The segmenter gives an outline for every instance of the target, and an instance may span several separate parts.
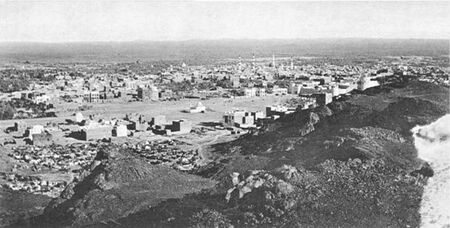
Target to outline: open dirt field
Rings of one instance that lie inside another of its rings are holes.
[[[184,99],[177,101],[136,102],[112,103],[89,103],[93,108],[82,112],[85,116],[92,114],[98,114],[104,118],[123,118],[128,113],[137,113],[144,114],[148,120],[157,115],[165,115],[168,121],[179,119],[185,119],[197,124],[204,122],[220,122],[224,113],[235,108],[240,109],[245,109],[249,111],[255,111],[259,110],[264,111],[266,106],[278,104],[292,97],[291,95],[277,96],[255,97],[248,98],[244,97],[240,98],[213,98],[208,100],[188,99]],[[66,111],[77,109],[77,104],[71,103],[55,104],[58,117],[52,118],[26,119],[22,120],[29,125],[40,124],[45,124],[48,122],[62,122],[66,119],[74,119],[74,111]],[[198,103],[200,101],[206,106],[208,111],[205,113],[198,113],[194,114],[183,112],[189,109],[190,105],[194,105]],[[12,126],[16,120],[4,120],[0,122],[0,128],[2,131],[7,127]]]

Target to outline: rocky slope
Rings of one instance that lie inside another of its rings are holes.
[[[214,177],[225,177],[234,170],[241,171],[248,169],[272,169],[287,164],[298,166],[313,167],[328,159],[347,160],[351,158],[369,159],[374,158],[382,158],[410,171],[417,169],[423,162],[417,159],[417,153],[414,147],[411,128],[419,124],[430,123],[449,111],[448,103],[449,89],[428,83],[410,81],[399,88],[390,86],[386,86],[366,91],[362,94],[355,94],[326,106],[310,111],[300,111],[285,117],[259,132],[243,137],[231,143],[217,145],[216,151],[221,152],[222,157],[218,165],[223,174],[215,173]]]
[[[81,179],[69,185],[59,197],[50,202],[43,215],[36,219],[32,224],[58,227],[63,226],[77,226],[114,220],[154,206],[167,199],[176,198],[214,186],[215,182],[201,177],[178,172],[169,167],[152,165],[132,156],[119,147],[107,147],[100,150],[89,170],[85,170]]]
[[[346,162],[330,160],[318,165],[314,171],[290,166],[283,166],[270,171],[255,170],[238,175],[238,181],[228,189],[228,193],[222,193],[211,191],[207,193],[192,195],[177,200],[167,201],[149,210],[145,210],[113,222],[92,225],[91,227],[266,227],[416,227],[420,224],[419,207],[424,183],[424,179],[412,176],[397,168],[391,166],[380,160],[373,160],[365,162],[357,159]]]
[[[235,141],[216,145],[214,162],[198,170],[198,176],[184,174],[159,166],[149,166],[117,149],[100,154],[92,166],[95,166],[84,179],[70,186],[60,198],[52,202],[47,208],[44,216],[36,220],[36,225],[46,224],[46,218],[53,221],[60,219],[67,222],[57,225],[86,225],[94,227],[181,227],[191,226],[196,227],[271,227],[275,226],[300,227],[417,227],[420,223],[420,202],[426,177],[420,174],[432,175],[429,169],[417,156],[410,129],[414,126],[431,122],[448,112],[448,88],[426,83],[412,81],[373,89],[346,97],[327,106],[307,111],[298,111]],[[209,190],[198,192],[205,187]]]
[[[6,189],[0,187],[0,227],[1,227],[13,224],[19,221],[28,219],[31,217],[36,216],[42,214],[46,205],[50,202],[51,198],[47,196],[35,194],[24,192],[19,192]]]

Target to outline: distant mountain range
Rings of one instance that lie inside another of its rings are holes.
[[[213,61],[241,56],[243,58],[250,58],[254,53],[256,57],[267,57],[273,54],[283,56],[330,56],[334,57],[345,56],[407,56],[411,55],[430,56],[449,55],[449,40],[398,39],[352,39],[307,39],[285,40],[202,40],[180,41],[145,41],[123,42],[89,42],[55,43],[19,42],[6,42],[0,43],[0,62],[20,62],[24,61],[39,62],[122,62],[170,60],[175,61],[184,61],[194,64],[208,63]]]

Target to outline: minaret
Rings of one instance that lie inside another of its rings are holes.
[[[275,68],[275,56],[273,52],[272,61],[272,67]]]
[[[240,55],[239,54],[239,57],[238,68],[240,72],[242,69],[242,59]]]
[[[293,58],[291,55],[291,58],[290,67],[292,71],[294,68]]]
[[[256,67],[256,61],[255,56],[253,53],[252,62],[252,70],[255,71]]]

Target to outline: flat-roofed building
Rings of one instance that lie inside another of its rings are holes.
[[[157,87],[152,85],[145,87],[139,87],[137,90],[137,97],[143,101],[154,101],[159,100],[159,92]]]
[[[267,117],[271,117],[276,115],[277,116],[283,116],[287,114],[290,114],[295,112],[296,108],[289,108],[285,106],[278,105],[276,106],[267,106],[266,109],[266,115]]]
[[[288,93],[288,89],[286,88],[282,88],[280,87],[274,86],[272,90],[272,93],[275,95],[287,95]]]
[[[257,90],[257,88],[244,88],[243,91],[245,96],[248,97],[252,97],[256,96]]]
[[[302,87],[302,85],[298,83],[292,83],[289,85],[289,89],[288,93],[291,94],[299,94]]]
[[[152,118],[152,124],[155,125],[163,125],[167,124],[166,116],[162,115],[158,115]]]
[[[46,131],[43,131],[43,132],[36,134],[32,134],[32,141],[31,139],[32,145],[39,146],[45,146],[49,145],[53,143],[53,139],[52,134]]]
[[[312,96],[316,98],[316,103],[320,106],[324,106],[332,102],[333,98],[332,93],[323,92],[321,93],[312,94],[314,95]]]
[[[369,88],[375,87],[380,85],[379,81],[373,80],[371,77],[363,76],[358,80],[357,85],[357,89],[363,91]]]
[[[112,131],[112,136],[119,137],[126,137],[128,134],[127,126],[123,124],[121,124],[114,126],[114,127]]]
[[[236,110],[229,112],[225,113],[223,117],[224,119],[224,124],[230,126],[234,126],[244,128],[252,127],[256,127],[256,124],[258,120],[264,117],[263,112],[261,111],[252,112],[248,112],[244,110]]]
[[[110,125],[92,124],[88,124],[90,125],[81,128],[79,138],[81,140],[86,140],[86,141],[90,140],[107,139],[111,138],[112,134],[112,129],[114,128]]]
[[[190,121],[182,120],[176,120],[172,122],[171,130],[172,134],[183,134],[190,133],[190,132],[192,129],[192,124]]]
[[[262,97],[260,96],[266,96],[266,89],[264,88],[257,88],[256,92],[256,96]]]
[[[83,95],[83,101],[86,102],[91,103],[95,103],[100,101],[100,93],[97,91],[85,91]]]

